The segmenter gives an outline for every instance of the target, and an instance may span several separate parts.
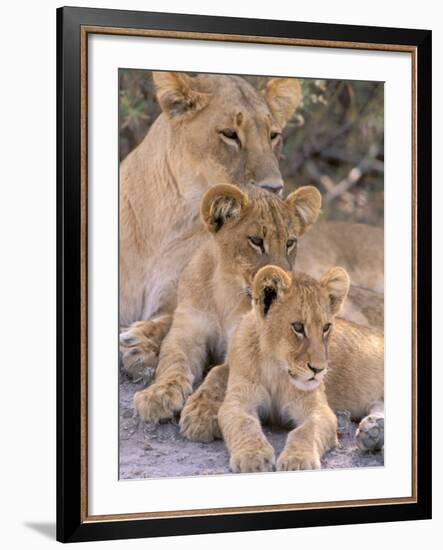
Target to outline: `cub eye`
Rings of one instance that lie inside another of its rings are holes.
[[[328,323],[324,325],[323,329],[323,333],[327,333],[330,329],[332,325],[330,324],[332,323]]]
[[[289,252],[294,248],[297,242],[297,240],[295,239],[289,239],[286,244],[287,250]]]
[[[265,252],[264,247],[264,243],[262,238],[260,237],[248,237],[248,239],[251,245],[255,248],[257,248],[263,253]]]
[[[236,131],[231,129],[224,129],[219,132],[227,139],[236,143],[240,146],[241,142],[238,135]]]
[[[271,141],[273,141],[277,139],[281,134],[278,132],[271,132],[270,137]]]
[[[303,323],[299,322],[296,322],[292,323],[292,328],[295,333],[299,336],[304,336],[305,334],[304,327]]]

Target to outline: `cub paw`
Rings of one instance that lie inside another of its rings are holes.
[[[192,386],[182,387],[176,383],[155,383],[144,390],[135,393],[134,398],[134,406],[136,411],[141,418],[147,422],[157,423],[163,420],[169,420],[182,409],[186,398],[192,390]]]
[[[279,457],[277,461],[277,469],[278,471],[311,470],[320,469],[321,465],[320,458],[318,454],[314,452],[310,453],[298,451],[288,451],[284,450]]]
[[[133,323],[129,328],[120,334],[120,351],[123,368],[126,374],[135,380],[142,378],[146,381],[151,381],[158,363],[158,357],[161,342],[156,342],[155,321],[143,321],[141,322]],[[149,331],[151,326],[152,332]]]
[[[356,433],[356,440],[358,448],[362,451],[378,451],[382,449],[384,445],[384,416],[380,415],[369,415],[363,418],[358,427]]]
[[[217,415],[220,404],[220,401],[213,401],[205,394],[198,391],[189,397],[181,414],[180,423],[180,430],[183,436],[192,441],[201,442],[209,442],[215,439],[221,439],[222,435],[219,427]]]
[[[230,460],[230,469],[235,473],[243,473],[262,472],[273,471],[275,462],[275,457],[273,448],[269,445],[264,445],[237,452],[232,454]]]

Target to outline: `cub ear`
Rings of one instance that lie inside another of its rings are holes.
[[[303,235],[306,231],[317,219],[320,212],[322,199],[319,191],[314,186],[303,186],[290,194],[286,199],[287,202],[296,215],[300,223],[300,231],[299,236]]]
[[[322,276],[320,283],[328,292],[330,303],[330,309],[333,316],[339,313],[349,291],[350,281],[348,274],[342,267],[334,267]]]
[[[197,79],[184,73],[172,72],[164,72],[154,71],[152,74],[157,94],[157,98],[161,108],[169,117],[173,117],[188,114],[195,113],[208,104],[210,95],[206,92],[199,91],[198,86]]]
[[[280,268],[276,266],[268,265],[260,269],[254,277],[252,288],[252,299],[261,316],[266,317],[272,304],[281,299],[290,289],[292,281],[291,275]]]
[[[271,110],[279,125],[283,128],[294,112],[301,100],[302,96],[301,86],[299,80],[292,78],[273,78],[267,82],[265,92],[266,100]]]
[[[239,218],[242,212],[248,203],[248,196],[238,188],[230,184],[218,184],[209,189],[203,196],[200,209],[203,222],[209,230],[214,233],[218,232],[225,223],[231,219]]]

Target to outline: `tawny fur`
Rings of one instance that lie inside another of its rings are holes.
[[[300,271],[308,273],[314,277],[318,277],[332,265],[340,265],[344,267],[349,275],[352,285],[382,294],[384,293],[384,233],[382,228],[363,224],[335,221],[337,222],[320,222],[315,225],[300,245],[297,267]]]
[[[202,195],[212,186],[223,180],[242,187],[249,184],[279,188],[283,183],[278,164],[282,143],[280,133],[301,99],[300,83],[295,79],[276,78],[269,81],[264,94],[260,94],[245,80],[236,76],[202,75],[193,78],[181,73],[153,72],[157,95],[162,111],[139,146],[122,161],[120,168],[120,325],[128,327],[121,336],[121,348],[123,365],[127,373],[137,376],[148,368],[156,368],[161,341],[168,332],[177,300],[177,288],[179,277],[195,251],[208,239],[199,216],[199,206]],[[300,261],[307,262],[314,269],[322,270],[338,262],[349,270],[352,282],[366,288],[379,290],[383,285],[382,230],[331,223],[323,223],[300,254]],[[223,135],[223,129],[235,130],[241,145]],[[350,317],[358,321],[371,320],[362,316],[356,303]],[[302,270],[310,271],[303,263]]]
[[[384,375],[384,338],[382,330],[356,324],[338,317],[335,320],[329,343],[329,368],[324,381],[329,404],[336,411],[349,410],[354,420],[361,420],[357,436],[357,442],[362,450],[380,449],[383,444],[383,430],[376,434],[371,433],[371,441],[360,441],[372,427],[375,420],[380,428],[383,417]],[[220,429],[214,419],[223,400],[227,382],[228,364],[212,370],[196,392],[188,400],[182,412],[181,423],[187,425],[188,429],[185,435],[190,435],[190,439],[197,441],[209,441],[220,436]],[[279,339],[281,326],[277,323],[270,338]]]
[[[269,471],[273,469],[275,461],[273,449],[263,434],[260,421],[263,417],[295,427],[288,435],[286,446],[276,461],[276,467],[280,470],[309,469],[319,468],[321,456],[336,443],[336,417],[330,408],[349,409],[354,416],[360,417],[367,413],[367,406],[376,399],[383,399],[383,335],[377,330],[359,326],[335,317],[340,310],[348,290],[349,278],[342,268],[334,268],[324,275],[319,282],[304,274],[297,273],[290,275],[273,266],[267,266],[257,273],[253,286],[253,310],[244,316],[237,330],[230,341],[228,354],[229,374],[226,395],[218,415],[220,428],[230,454],[230,467],[235,472]]]
[[[203,197],[201,205],[202,220],[210,237],[193,256],[181,277],[178,292],[178,304],[174,314],[171,328],[163,342],[153,384],[135,395],[134,402],[138,414],[147,421],[157,421],[170,418],[181,410],[195,383],[199,382],[205,366],[224,361],[228,341],[242,317],[251,307],[251,287],[253,278],[258,269],[273,262],[286,270],[292,269],[295,260],[298,240],[317,218],[321,203],[320,193],[313,187],[303,187],[294,192],[284,200],[268,192],[251,187],[246,194],[233,185],[223,184],[212,188]]]
[[[291,116],[300,99],[300,83],[294,79],[279,79],[265,96],[260,95],[247,81],[238,77],[210,75],[189,76],[177,73],[153,73],[158,98],[163,111],[154,123],[143,141],[120,165],[120,321],[123,326],[142,319],[148,319],[160,312],[173,312],[178,277],[205,235],[199,216],[199,206],[202,195],[212,186],[222,181],[238,184],[282,184],[278,163],[281,141],[280,137],[271,142],[271,132],[280,132],[287,118]],[[285,116],[276,118],[277,112],[271,109],[270,104],[277,93],[286,97]],[[221,132],[227,128],[236,131],[241,141],[241,152],[235,140],[227,140]]]

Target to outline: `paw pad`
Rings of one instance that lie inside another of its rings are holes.
[[[384,417],[371,415],[366,417],[361,421],[356,433],[356,440],[358,448],[362,451],[378,451],[382,449],[384,445]]]

